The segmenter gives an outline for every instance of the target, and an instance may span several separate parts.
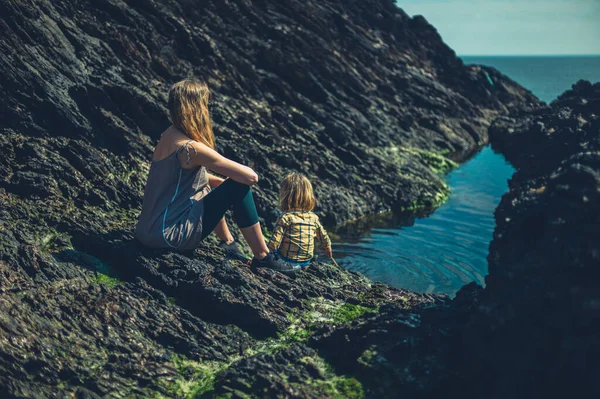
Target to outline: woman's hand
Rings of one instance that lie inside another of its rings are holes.
[[[324,252],[327,257],[332,258],[332,248],[330,247],[324,249]]]
[[[251,186],[258,182],[258,175],[251,168],[231,160],[224,157],[214,150],[203,144],[198,142],[193,142],[192,146],[196,151],[191,153],[190,164],[185,167],[203,166],[217,173],[228,177],[237,182]]]

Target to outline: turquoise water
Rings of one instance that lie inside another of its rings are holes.
[[[502,196],[507,190],[507,182],[514,170],[501,155],[495,153],[488,147],[447,176],[447,182],[451,189],[450,199],[430,216],[414,220],[414,224],[406,220],[396,221],[392,219],[369,222],[378,227],[361,232],[361,236],[356,238],[357,232],[352,230],[340,231],[341,240],[334,244],[334,255],[342,266],[362,273],[374,280],[420,292],[453,294],[464,284],[475,281],[483,285],[487,269],[487,255],[495,224],[493,214]],[[550,102],[580,79],[600,81],[600,57],[464,57],[465,64],[475,63],[493,66],[527,88],[544,101]]]
[[[451,195],[448,201],[428,217],[415,220],[412,226],[399,225],[385,228],[373,228],[357,241],[350,240],[334,244],[334,255],[339,258],[340,265],[360,272],[377,281],[381,281],[396,287],[409,289],[420,292],[453,294],[463,285],[473,281],[483,285],[487,269],[487,255],[494,228],[493,213],[503,193],[507,191],[507,182],[514,170],[502,157],[486,147],[475,157],[448,175],[447,182],[451,189]]]

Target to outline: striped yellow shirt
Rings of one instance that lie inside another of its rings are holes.
[[[319,241],[323,249],[331,247],[331,242],[317,215],[312,212],[291,210],[281,214],[276,223],[273,235],[270,240],[268,246],[274,251],[278,251],[285,259],[297,262],[305,262],[313,258],[315,246],[315,239],[316,237]]]

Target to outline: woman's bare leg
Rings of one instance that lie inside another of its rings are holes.
[[[224,242],[227,244],[231,244],[234,240],[234,239],[230,231],[226,222],[225,218],[222,218],[217,224],[213,230],[216,235]]]
[[[240,229],[246,241],[250,247],[256,259],[262,259],[268,254],[269,250],[265,242],[259,222],[253,225],[245,228]]]

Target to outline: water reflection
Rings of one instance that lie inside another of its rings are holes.
[[[487,269],[487,254],[494,227],[493,213],[503,195],[507,190],[507,181],[515,170],[502,157],[486,147],[477,155],[448,176],[447,181],[452,190],[450,198],[444,205],[430,215],[423,214],[418,217],[386,214],[359,221],[355,224],[340,228],[335,232],[339,236],[334,245],[334,252],[341,266],[361,272],[374,280],[381,281],[397,287],[430,293],[447,293],[452,295],[464,284],[475,281],[483,285]]]

